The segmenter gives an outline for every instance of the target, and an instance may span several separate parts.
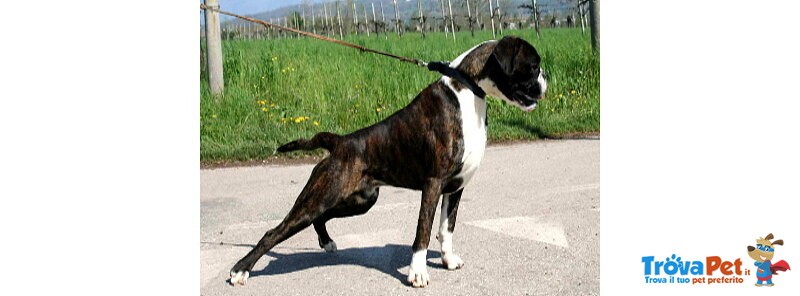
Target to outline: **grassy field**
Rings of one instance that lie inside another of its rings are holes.
[[[225,87],[224,96],[214,97],[209,94],[205,68],[201,67],[201,115],[201,159],[203,163],[265,159],[271,156],[276,147],[293,139],[313,136],[316,132],[327,131],[344,134],[380,121],[406,105],[426,86],[439,78],[437,74],[407,63],[312,39],[289,40],[227,41],[223,43]],[[548,138],[577,133],[598,132],[600,127],[599,103],[599,56],[591,51],[588,34],[583,35],[579,29],[552,29],[542,31],[542,37],[538,39],[533,31],[508,31],[504,33],[523,37],[536,47],[543,59],[542,66],[548,73],[548,92],[535,112],[527,113],[496,99],[489,99],[489,141]],[[468,32],[460,32],[455,42],[441,34],[428,34],[424,40],[420,34],[407,34],[400,38],[391,34],[388,39],[362,36],[345,37],[347,41],[375,49],[424,60],[450,60],[480,42],[491,39],[491,32],[477,32],[473,39]]]

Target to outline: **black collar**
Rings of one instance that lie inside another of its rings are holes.
[[[486,94],[482,88],[477,85],[477,83],[470,78],[464,75],[459,71],[449,66],[449,64],[444,62],[430,62],[426,65],[429,70],[438,72],[445,76],[452,78],[465,85],[469,89],[477,96],[481,98],[485,98]]]

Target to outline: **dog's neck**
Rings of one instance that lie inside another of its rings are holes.
[[[449,65],[442,62],[430,62],[427,66],[429,70],[438,72],[444,76],[456,81],[460,83],[470,90],[474,94],[480,98],[484,99],[487,93],[469,76],[457,69],[452,67]]]

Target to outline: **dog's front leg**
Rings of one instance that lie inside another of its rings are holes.
[[[454,252],[452,238],[456,220],[457,212],[463,189],[461,189],[453,193],[444,195],[442,199],[440,218],[441,218],[439,232],[437,237],[441,245],[442,257],[442,262],[445,268],[449,270],[453,270],[461,268],[464,264],[463,260]]]
[[[422,191],[422,198],[415,240],[412,247],[413,253],[409,271],[408,280],[413,287],[425,287],[430,283],[430,278],[427,269],[427,249],[429,244],[432,227],[437,205],[441,192],[442,181],[438,179],[428,179]]]

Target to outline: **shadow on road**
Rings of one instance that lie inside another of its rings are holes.
[[[404,283],[407,277],[399,270],[409,264],[412,254],[410,245],[402,245],[388,244],[382,247],[372,247],[343,249],[333,253],[327,253],[321,250],[310,252],[283,254],[270,251],[266,255],[274,257],[263,270],[250,272],[251,277],[285,274],[317,267],[340,265],[356,265],[380,271]],[[428,258],[440,258],[441,254],[437,251],[428,250]],[[430,264],[428,265],[435,268],[444,268],[440,263]]]

